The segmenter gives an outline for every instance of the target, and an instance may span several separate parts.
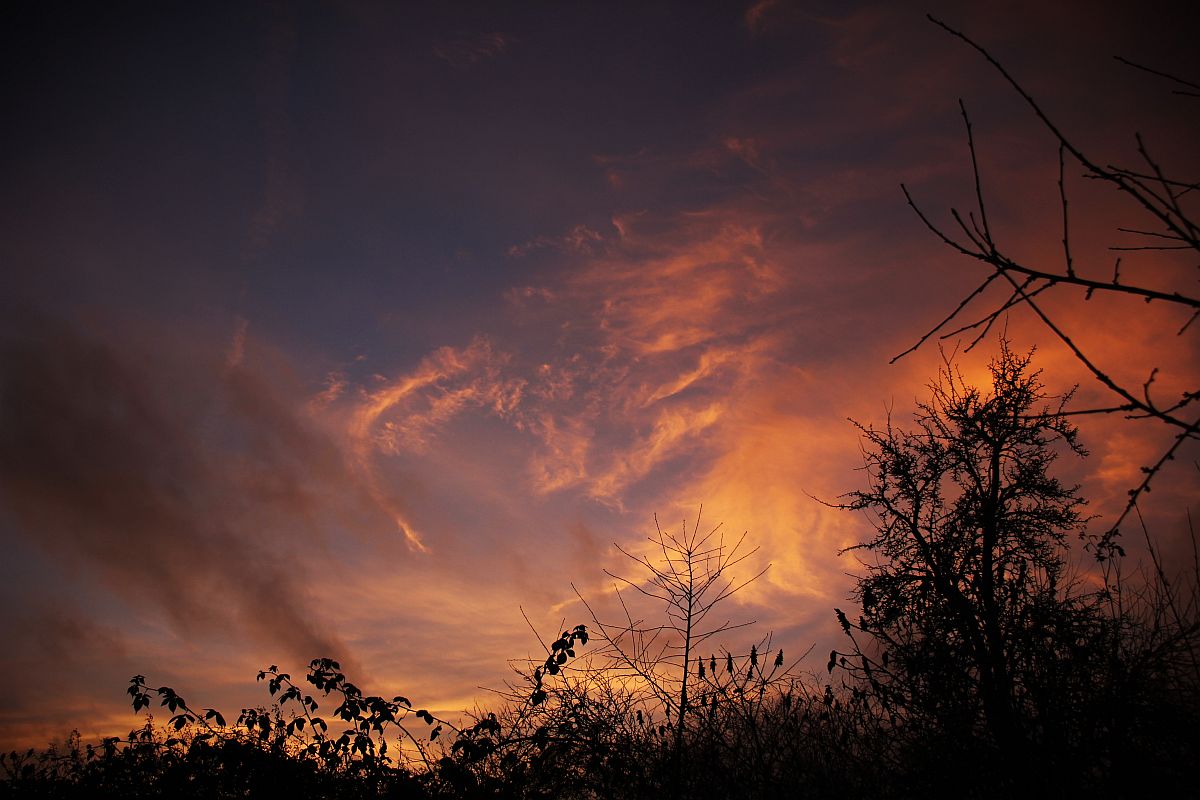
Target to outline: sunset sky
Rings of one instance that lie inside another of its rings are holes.
[[[1114,54],[1197,80],[1194,36],[1170,14],[1122,3],[682,3],[398,3],[346,2],[109,5],[21,4],[5,9],[0,242],[0,662],[0,747],[43,744],[76,726],[87,737],[137,726],[123,690],[134,673],[230,715],[268,698],[253,676],[269,663],[299,674],[314,656],[338,657],[362,688],[453,712],[481,702],[510,675],[509,662],[540,651],[520,609],[544,636],[588,620],[572,586],[605,608],[610,570],[631,574],[613,544],[637,551],[658,519],[674,528],[697,514],[760,547],[744,576],[770,563],[768,574],[729,604],[729,617],[759,622],[723,644],[738,650],[771,632],[789,653],[828,652],[857,564],[838,550],[867,537],[869,520],[819,504],[863,484],[855,421],[904,424],[941,362],[936,344],[889,365],[983,277],[982,267],[943,248],[904,203],[901,181],[939,222],[975,200],[958,98],[971,112],[993,223],[1017,256],[1061,265],[1057,145],[1013,92],[977,54],[924,19],[929,11],[986,45],[1099,163],[1135,163],[1135,130],[1180,177],[1196,180],[1199,102],[1171,95],[1169,84],[1114,61]],[[1046,303],[1115,376],[1140,387],[1154,365],[1162,397],[1195,385],[1200,335],[1177,310],[1057,289]],[[1171,437],[1156,425],[1085,419],[1086,460],[1062,462],[1104,523]],[[1108,278],[1121,225],[1145,224],[1125,202],[1067,170],[1079,270]],[[1169,551],[1199,507],[1193,448],[1154,486],[1146,517]],[[1006,322],[1017,349],[1035,346],[1051,392],[1080,383],[1079,405],[1111,402],[1026,311]],[[1141,254],[1124,269],[1150,285],[1194,291],[1194,266]],[[982,378],[995,337],[961,359],[964,375]]]

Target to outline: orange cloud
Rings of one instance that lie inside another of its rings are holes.
[[[429,549],[395,498],[384,488],[374,464],[377,452],[392,453],[403,451],[420,452],[429,446],[429,438],[434,431],[468,408],[487,408],[500,415],[508,414],[521,399],[522,381],[501,382],[499,378],[503,357],[496,354],[485,338],[477,337],[466,349],[443,347],[422,361],[415,370],[389,382],[382,388],[366,393],[351,412],[347,429],[356,466],[372,498],[391,515],[412,550],[427,553]]]

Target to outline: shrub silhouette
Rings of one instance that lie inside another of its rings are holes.
[[[152,718],[125,738],[107,737],[99,746],[81,745],[77,732],[62,745],[40,752],[0,754],[4,791],[15,797],[271,797],[275,796],[402,797],[494,795],[504,781],[484,767],[494,753],[511,751],[519,743],[520,725],[505,728],[493,713],[462,729],[399,696],[389,699],[364,693],[344,676],[337,661],[320,657],[310,663],[305,678],[315,697],[274,664],[258,673],[274,701],[270,706],[243,709],[233,726],[214,708],[193,709],[172,687],[150,687],[142,675],[132,676],[128,689],[134,713],[158,705],[170,714],[165,725],[156,726]],[[547,702],[550,676],[558,675],[589,639],[585,625],[566,631],[549,647],[546,660],[533,671],[517,720]]]

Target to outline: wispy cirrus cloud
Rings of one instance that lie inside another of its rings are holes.
[[[457,69],[466,70],[486,60],[497,57],[512,47],[516,40],[512,35],[494,31],[485,33],[465,34],[439,41],[432,47],[435,56]]]
[[[591,254],[603,245],[604,236],[599,232],[583,224],[573,226],[568,232],[560,236],[540,235],[520,244],[512,245],[507,252],[510,257],[522,257],[536,250],[549,248],[563,252]]]
[[[348,435],[356,465],[372,498],[391,515],[411,548],[422,553],[428,552],[427,544],[398,502],[381,481],[374,463],[377,453],[420,452],[427,450],[435,431],[466,411],[484,409],[503,416],[512,412],[521,397],[524,380],[504,377],[502,371],[505,356],[496,353],[486,338],[478,337],[465,348],[442,347],[421,361],[415,370],[371,390],[364,389],[349,412]]]
[[[701,503],[744,510],[759,505],[757,537],[788,552],[795,552],[796,509],[808,499],[794,492],[810,462],[796,456],[809,445],[768,433],[783,426],[798,432],[812,428],[813,407],[802,403],[789,411],[786,398],[803,387],[814,403],[828,401],[827,393],[812,390],[817,379],[786,361],[786,325],[804,312],[795,295],[811,285],[811,276],[778,263],[758,224],[770,222],[732,209],[654,219],[639,214],[617,220],[620,236],[599,253],[585,253],[567,277],[512,294],[512,325],[462,349],[440,349],[415,368],[362,395],[349,415],[362,459],[381,462],[396,458],[418,466],[431,451],[488,445],[454,436],[454,431],[482,415],[509,429],[519,444],[504,451],[521,479],[517,492],[543,508],[564,501],[602,504],[642,523],[656,510],[686,510]],[[818,573],[830,541],[823,539],[803,566],[780,575],[778,587],[787,586],[799,573]],[[460,489],[487,496],[494,489],[471,484]],[[828,441],[808,458],[824,458],[832,443]],[[847,425],[843,443],[854,439]],[[511,487],[512,468],[503,479]],[[755,459],[761,468],[745,469]]]

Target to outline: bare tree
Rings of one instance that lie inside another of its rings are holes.
[[[744,549],[746,534],[728,542],[720,524],[702,534],[701,510],[690,530],[684,521],[678,534],[663,530],[655,517],[655,533],[648,538],[653,555],[636,555],[616,544],[617,548],[644,571],[636,581],[605,570],[617,582],[613,591],[622,608],[624,620],[616,623],[602,621],[589,603],[576,592],[592,617],[592,633],[608,645],[595,669],[624,680],[631,691],[646,694],[671,722],[676,753],[682,751],[688,716],[693,710],[691,664],[697,659],[701,647],[720,634],[754,624],[710,617],[718,605],[766,573],[766,567],[748,579],[738,581],[729,572],[759,551],[757,547]],[[648,622],[634,612],[622,593],[621,586],[661,606],[665,617],[659,622]],[[733,656],[726,650],[723,658]]]
[[[1123,295],[1180,308],[1189,315],[1177,334],[1183,336],[1200,314],[1200,298],[1181,287],[1156,287],[1129,280],[1129,261],[1148,253],[1167,254],[1187,259],[1200,271],[1200,225],[1193,204],[1200,184],[1169,173],[1150,151],[1140,134],[1134,134],[1140,166],[1124,167],[1107,164],[1084,152],[1047,114],[1035,100],[990,52],[964,34],[930,15],[929,20],[978,52],[1014,89],[1058,143],[1058,186],[1062,217],[1062,257],[1056,265],[1016,259],[995,234],[989,219],[970,118],[960,99],[974,179],[975,209],[963,213],[951,207],[954,226],[948,231],[931,220],[902,185],[907,201],[924,223],[948,247],[987,266],[987,274],[948,315],[893,361],[911,352],[936,335],[944,339],[974,332],[973,348],[1011,308],[1027,307],[1113,397],[1112,404],[1067,410],[1067,415],[1108,414],[1155,421],[1170,428],[1174,437],[1158,459],[1143,467],[1140,482],[1130,490],[1127,505],[1107,533],[1096,542],[1096,554],[1103,559],[1122,552],[1115,535],[1164,465],[1175,458],[1184,442],[1200,438],[1200,381],[1193,371],[1186,380],[1190,386],[1179,398],[1162,399],[1151,394],[1159,367],[1146,364],[1146,378],[1140,387],[1115,378],[1098,353],[1086,351],[1044,301],[1054,292],[1073,288],[1089,299],[1100,293]],[[1077,263],[1073,253],[1066,175],[1069,165],[1098,186],[1115,189],[1130,202],[1132,222],[1116,231],[1135,238],[1132,244],[1113,244],[1114,264],[1103,266]],[[1200,98],[1200,85],[1117,57],[1122,63],[1170,83],[1175,96],[1191,101]],[[993,285],[1003,287],[1003,299],[980,313],[974,309]]]

